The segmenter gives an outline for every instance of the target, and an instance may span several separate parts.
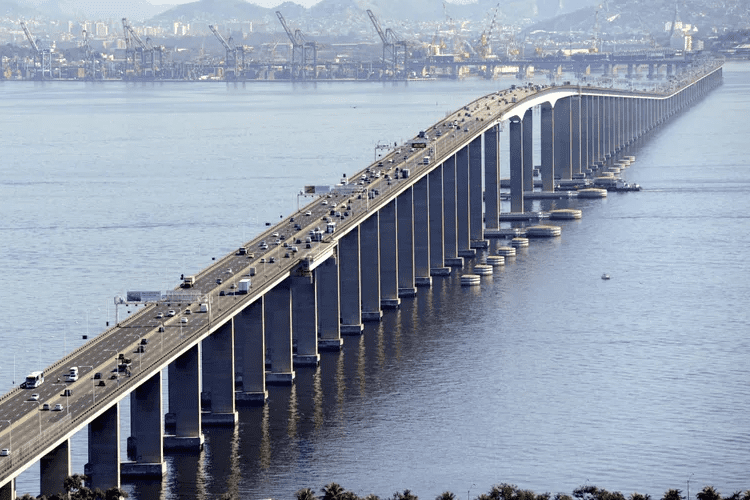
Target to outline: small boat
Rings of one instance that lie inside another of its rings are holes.
[[[602,273],[601,279],[604,280],[608,280],[610,279],[610,275],[605,273],[603,275]]]

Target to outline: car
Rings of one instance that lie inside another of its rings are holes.
[[[305,212],[305,216],[310,216],[312,215],[311,210],[310,212],[309,210]]]
[[[188,315],[192,314],[191,309],[187,308],[189,309],[185,309],[184,314]]]
[[[52,410],[53,411],[62,411],[64,408],[62,404],[58,403],[57,405],[56,403]]]
[[[322,205],[328,205],[328,201],[327,200],[323,200],[322,203]]]
[[[234,283],[233,282],[230,286],[230,289],[234,289],[236,288],[236,284]]]
[[[61,395],[61,396],[65,397],[69,397],[72,395],[72,391],[69,389],[65,389]]]
[[[184,317],[182,317],[180,322],[183,323],[188,323],[188,318]]]
[[[37,393],[33,394],[32,394],[29,400],[32,401],[39,401],[39,394],[35,394]]]
[[[107,385],[106,384],[104,380],[100,380],[97,384],[97,386],[103,387]]]
[[[174,310],[170,310],[167,312],[167,316],[170,317],[172,317],[176,315],[176,311]]]
[[[216,280],[216,284],[220,284],[218,285],[222,284],[222,280],[221,278],[217,278]]]
[[[260,263],[264,263],[266,262],[266,258],[264,257],[260,259]]]
[[[10,450],[6,448],[5,448],[1,450],[0,451],[0,456],[9,456],[10,454]]]
[[[277,232],[273,232],[271,235],[272,237],[277,238],[279,237],[279,233]]]
[[[269,263],[275,263],[275,257],[271,257],[269,260]]]
[[[144,353],[145,351],[145,346],[143,345],[138,345],[136,351],[138,353]]]
[[[112,380],[114,380],[118,378],[118,377],[117,373],[113,373],[109,378]]]
[[[294,222],[295,220],[295,218],[294,217],[290,217],[290,222]]]
[[[100,372],[96,372],[93,377],[93,379],[98,380],[102,378],[102,373]]]
[[[142,338],[140,343],[142,344],[140,345],[147,345],[149,342],[150,341],[146,338]]]
[[[163,333],[165,330],[164,326],[160,326],[158,330],[158,332]]]
[[[164,316],[163,312],[159,312],[156,314],[156,318],[158,319],[162,319]]]
[[[41,408],[41,410],[45,411],[50,410],[50,405],[48,403],[44,403]]]
[[[227,293],[223,290],[221,290],[219,294],[219,296],[225,296],[226,294]]]

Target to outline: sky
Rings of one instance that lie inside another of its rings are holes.
[[[286,0],[250,0],[249,3],[268,8],[276,7]],[[195,2],[197,0],[147,0],[153,5],[175,5]],[[320,1],[321,0],[292,0],[293,2],[308,8]]]

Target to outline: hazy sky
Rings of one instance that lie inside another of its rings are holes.
[[[269,8],[276,7],[286,0],[250,0],[249,3]],[[173,5],[189,3],[196,1],[197,0],[147,0],[154,5]],[[319,2],[321,0],[291,0],[298,4],[309,7]]]

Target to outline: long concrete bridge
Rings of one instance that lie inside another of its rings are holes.
[[[204,425],[236,425],[238,404],[265,404],[267,384],[293,384],[297,365],[317,365],[320,351],[341,349],[344,335],[361,335],[364,321],[379,321],[386,309],[399,307],[402,298],[417,295],[417,288],[451,273],[488,244],[486,238],[500,228],[500,148],[509,147],[512,212],[524,211],[524,193],[532,190],[532,109],[540,107],[541,174],[544,190],[553,190],[555,178],[568,179],[579,172],[597,172],[626,153],[628,146],[704,96],[723,81],[720,64],[684,72],[667,92],[638,92],[586,86],[527,86],[491,93],[464,106],[360,172],[336,188],[199,273],[190,289],[177,288],[45,369],[46,382],[35,388],[16,388],[0,398],[0,448],[9,452],[0,458],[0,499],[15,498],[15,478],[39,461],[41,494],[62,492],[64,478],[71,474],[71,436],[86,427],[88,434],[88,463],[85,468],[92,487],[107,488],[120,485],[121,476],[159,477],[165,473],[164,453],[202,449]],[[130,397],[131,422],[127,461],[120,461],[120,400]],[[163,370],[167,369],[168,414],[164,415]],[[63,381],[71,366],[79,367],[78,381]],[[508,127],[509,143],[499,141],[501,127]],[[131,358],[130,366],[120,371],[121,358]],[[43,404],[61,405],[61,411],[45,410]]]

